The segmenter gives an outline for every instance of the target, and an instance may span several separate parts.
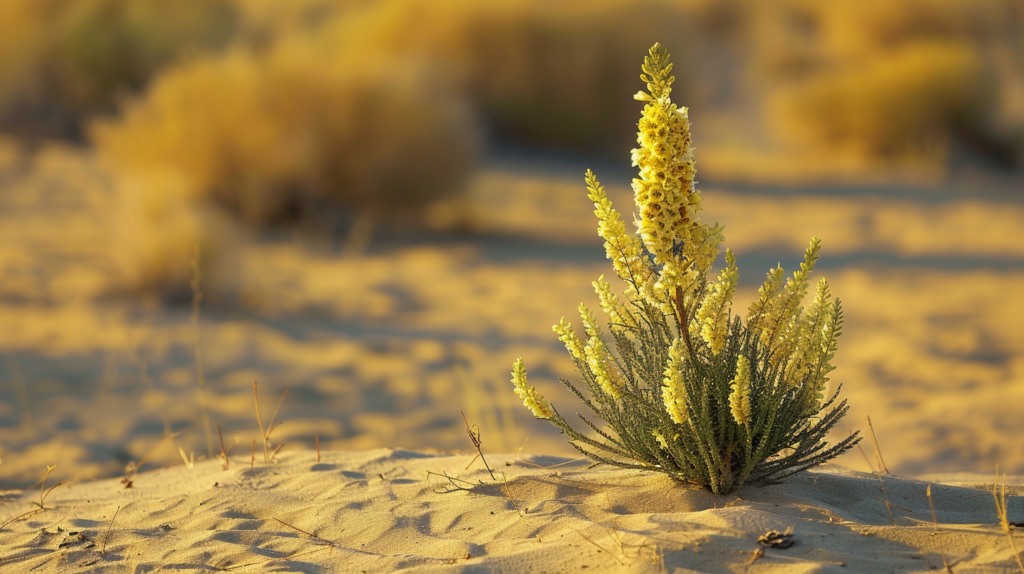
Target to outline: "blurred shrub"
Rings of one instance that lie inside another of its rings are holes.
[[[757,10],[751,64],[768,87],[771,127],[791,142],[900,159],[911,155],[943,162],[954,140],[1005,166],[1022,160],[1024,117],[1011,111],[1022,104],[1005,94],[1024,79],[1024,55],[1021,51],[1019,23],[1024,17],[1024,8],[1006,0],[869,0],[826,2],[783,0],[771,9]]]
[[[66,135],[75,133],[83,116],[111,108],[119,93],[140,89],[159,69],[190,51],[221,46],[230,38],[236,23],[236,12],[226,0],[3,0],[0,4],[0,126],[35,133]]]
[[[693,28],[685,3],[662,0],[506,0],[501,2],[398,0],[366,8],[339,20],[330,34],[347,42],[351,50],[381,50],[393,54],[419,54],[452,68],[493,132],[502,140],[529,145],[584,150],[610,150],[630,140],[640,105],[630,99],[640,85],[631,55],[641,52],[657,39],[678,54],[686,55],[687,32]],[[686,101],[690,86],[682,84],[675,86],[681,100]]]
[[[190,283],[194,273],[191,265],[195,247],[199,249],[199,267],[202,275],[201,288],[208,299],[211,292],[231,291],[239,280],[238,258],[234,256],[239,234],[233,223],[218,211],[191,204],[181,190],[182,180],[172,177],[153,174],[148,177],[124,177],[119,183],[109,226],[111,241],[108,255],[114,271],[109,278],[108,289],[114,295],[134,294],[166,301],[189,301],[192,295]]]
[[[873,155],[898,156],[931,156],[942,154],[950,136],[960,126],[982,121],[992,100],[992,90],[981,64],[970,45],[930,42],[905,45],[888,52],[885,56],[837,69],[818,73],[794,83],[775,95],[773,124],[787,136],[806,143],[821,144],[834,148],[849,148]]]
[[[236,49],[223,56],[194,61],[163,74],[143,98],[128,105],[120,119],[96,124],[93,135],[100,149],[121,174],[151,178],[155,175],[181,182],[175,188],[191,202],[212,202],[238,215],[243,221],[258,227],[303,219],[332,206],[389,217],[416,209],[433,200],[456,192],[479,150],[473,118],[466,103],[438,71],[421,61],[377,58],[369,55],[338,52],[330,42],[309,38],[291,38],[260,54]]]

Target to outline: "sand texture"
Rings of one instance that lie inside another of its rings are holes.
[[[931,487],[939,526],[933,525],[926,495],[927,482],[885,475],[883,494],[877,476],[830,466],[797,475],[780,485],[747,487],[723,498],[652,473],[600,467],[588,470],[586,461],[550,457],[495,455],[487,458],[498,479],[493,481],[478,460],[466,471],[473,457],[381,449],[323,453],[319,464],[313,452],[293,452],[268,465],[237,456],[225,471],[219,461],[198,462],[192,470],[180,465],[137,474],[130,490],[114,479],[65,485],[51,492],[44,510],[0,530],[0,572],[125,572],[238,570],[256,572],[562,572],[574,571],[679,572],[907,572],[942,568],[942,553],[957,573],[1010,571],[1016,567],[1008,539],[1000,529],[990,488],[973,477],[945,477]],[[34,508],[39,492],[6,492],[0,502],[0,524]],[[769,530],[792,533],[796,542],[789,548],[764,548],[756,540]],[[1024,516],[1024,488],[1010,485],[1007,497],[1011,522]],[[1024,549],[1024,537],[1014,531],[1017,546]],[[884,500],[891,502],[891,520]]]

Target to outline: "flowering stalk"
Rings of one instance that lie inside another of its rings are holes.
[[[813,237],[799,270],[786,281],[781,265],[770,271],[744,318],[733,314],[732,303],[739,277],[735,255],[727,249],[724,268],[712,273],[724,237],[722,227],[701,222],[701,194],[695,187],[695,167],[688,109],[672,103],[673,68],[667,51],[656,43],[644,61],[642,78],[648,89],[635,95],[644,105],[632,161],[639,173],[632,183],[636,208],[635,232],[630,233],[594,173],[588,170],[584,178],[608,259],[625,288],[620,299],[603,275],[592,283],[608,322],[609,339],[585,304],[579,307],[585,342],[564,317],[553,328],[572,358],[589,395],[564,378],[562,382],[606,424],[603,429],[581,415],[583,422],[601,438],[596,439],[574,430],[527,381],[521,358],[515,362],[512,378],[516,391],[536,417],[548,419],[566,434],[574,448],[601,463],[665,473],[680,481],[700,484],[719,494],[729,492],[749,481],[775,481],[838,456],[860,440],[855,434],[829,446],[824,436],[848,410],[845,400],[835,406],[838,390],[828,399],[826,390],[842,326],[842,308],[823,279],[818,283],[812,304],[805,310],[802,306],[822,242]]]

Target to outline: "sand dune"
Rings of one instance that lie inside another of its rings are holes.
[[[0,572],[129,572],[230,569],[245,571],[332,572],[557,572],[580,571],[670,572],[871,572],[924,571],[942,566],[942,553],[957,572],[1002,572],[1015,567],[1008,540],[1000,529],[989,487],[974,477],[947,476],[931,487],[939,525],[933,526],[923,481],[884,475],[884,494],[876,476],[829,465],[772,486],[748,486],[724,498],[648,472],[587,467],[589,462],[550,457],[497,455],[487,457],[498,478],[493,481],[478,460],[467,472],[471,457],[382,449],[323,453],[319,464],[312,451],[284,454],[278,463],[249,465],[249,456],[233,458],[227,471],[216,461],[199,462],[192,471],[181,465],[138,474],[129,490],[115,479],[65,485],[52,492],[45,510],[0,530]],[[6,492],[0,501],[0,524],[32,508],[38,492]],[[796,544],[784,549],[759,546],[758,537],[772,530],[792,533]],[[1008,500],[1011,521],[1024,516],[1024,487],[1010,486]],[[891,502],[891,520],[883,500]]]

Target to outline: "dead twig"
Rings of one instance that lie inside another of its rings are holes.
[[[299,532],[319,541],[332,547],[338,548],[337,544],[333,542],[323,538],[318,535],[299,528],[293,525],[283,521],[273,516],[272,519],[285,526],[293,529]]]
[[[467,433],[472,443],[477,450],[478,454],[466,467],[467,471],[472,464],[479,457],[493,480],[497,480],[493,472],[489,466],[482,452],[482,444],[479,427],[475,425],[471,426],[461,408],[462,407],[457,407],[463,419]]]
[[[263,560],[231,565],[221,567],[216,565],[217,570],[225,571],[238,569],[250,566],[260,565],[281,560],[287,560],[307,555],[325,550],[342,549],[338,544],[329,540],[325,539],[314,533],[310,532],[288,523],[275,517],[271,518],[284,526],[292,529],[322,543],[320,547],[284,556],[276,557]]]
[[[472,489],[458,485],[459,481],[464,484],[470,485],[470,487],[476,486],[474,483],[450,476],[445,472],[439,473],[427,471],[428,481],[430,476],[436,476],[445,478],[449,482],[450,488],[443,490],[434,489],[434,492],[438,494],[446,494],[458,491],[469,491]]]

